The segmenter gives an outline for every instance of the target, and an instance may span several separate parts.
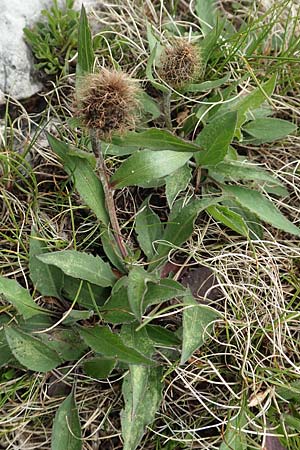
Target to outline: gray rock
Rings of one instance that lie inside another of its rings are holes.
[[[40,17],[41,10],[45,8],[50,8],[53,4],[52,0],[1,0],[0,23],[0,28],[1,32],[0,39],[0,104],[4,104],[5,99],[3,94],[7,94],[17,99],[23,99],[31,96],[40,91],[42,87],[41,83],[34,77],[33,61],[33,57],[30,50],[24,40],[23,28],[27,26],[32,26]],[[96,0],[76,0],[75,7],[80,8],[83,2],[87,7],[98,2]],[[64,0],[59,0],[59,5],[65,5]]]

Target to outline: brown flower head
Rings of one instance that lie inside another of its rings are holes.
[[[160,59],[160,66],[158,70],[159,76],[168,84],[172,87],[177,88],[181,87],[188,83],[192,82],[197,76],[201,68],[199,48],[195,46],[183,39],[180,39],[171,46],[164,49]]]
[[[122,72],[108,70],[103,68],[99,73],[85,75],[80,81],[80,86],[77,93],[77,99],[75,107],[75,116],[78,117],[86,128],[95,130],[100,138],[109,139],[112,133],[117,132],[122,133],[133,128],[135,124],[136,110],[138,106],[137,95],[139,90],[134,80]]]

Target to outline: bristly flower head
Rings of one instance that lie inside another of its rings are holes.
[[[90,130],[94,130],[101,139],[110,139],[113,132],[122,133],[133,128],[135,124],[136,110],[138,106],[137,95],[139,90],[134,80],[125,74],[114,70],[108,70],[103,68],[99,73],[85,75],[80,81],[75,108],[75,116],[80,119],[83,126]]]
[[[199,74],[201,66],[201,61],[199,48],[183,39],[180,39],[171,46],[164,49],[160,59],[160,66],[158,70],[159,76],[169,85],[174,88],[179,88],[193,81]]]

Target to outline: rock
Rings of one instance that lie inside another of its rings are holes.
[[[24,40],[23,28],[27,26],[32,26],[40,17],[41,9],[50,8],[53,4],[53,0],[1,0],[0,29],[1,29],[0,46],[0,105],[5,102],[4,94],[8,94],[17,99],[23,99],[32,96],[41,90],[42,86],[34,75],[33,58],[31,51]],[[86,1],[76,0],[75,7],[80,8],[83,2],[88,8],[97,0],[88,0]],[[65,0],[59,0],[59,5],[65,5]]]

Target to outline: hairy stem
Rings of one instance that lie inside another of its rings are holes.
[[[107,210],[109,215],[110,221],[114,236],[116,242],[123,258],[127,258],[128,253],[122,237],[120,228],[116,212],[114,200],[113,195],[113,190],[109,182],[109,177],[106,166],[105,161],[101,149],[101,144],[94,131],[90,131],[90,135],[92,147],[94,153],[96,158],[97,164],[97,174],[102,184],[104,192]]]
[[[165,120],[165,125],[167,129],[171,131],[172,129],[171,110],[171,102],[170,104],[171,96],[171,92],[164,92],[163,95],[163,108]]]

